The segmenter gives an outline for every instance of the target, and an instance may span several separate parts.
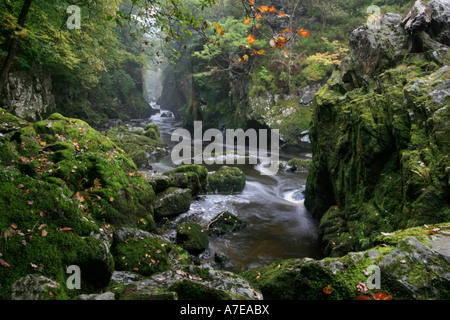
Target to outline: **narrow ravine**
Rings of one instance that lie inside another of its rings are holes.
[[[320,258],[320,250],[318,245],[317,224],[312,218],[304,206],[304,191],[306,183],[307,172],[288,172],[281,170],[274,176],[261,175],[261,171],[266,169],[261,164],[253,165],[248,164],[240,165],[235,164],[246,174],[246,187],[241,193],[229,195],[215,194],[202,195],[193,202],[189,211],[175,218],[171,223],[173,227],[165,231],[166,235],[175,237],[175,226],[184,221],[192,221],[205,225],[219,213],[225,211],[231,212],[247,223],[247,227],[239,231],[217,238],[210,239],[209,248],[200,257],[206,266],[213,262],[216,257],[226,258],[225,269],[236,272],[240,272],[252,267],[266,265],[279,259],[298,258],[305,257]],[[182,121],[173,117],[170,111],[162,110],[147,120],[131,122],[136,129],[149,123],[156,123],[159,127],[162,141],[167,143],[169,152],[177,142],[171,142],[171,136],[173,131],[182,126]],[[285,163],[291,159],[296,158],[307,159],[311,158],[311,150],[306,147],[289,147],[280,149],[280,162]],[[152,165],[154,171],[162,173],[176,167],[169,155],[156,157]],[[221,165],[205,165],[210,172],[217,170]]]

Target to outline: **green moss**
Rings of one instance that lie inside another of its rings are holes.
[[[208,232],[202,228],[199,224],[191,222],[184,222],[177,226],[177,230],[176,239],[177,243],[183,247],[187,251],[192,254],[197,255],[201,253],[208,248]]]
[[[206,190],[210,193],[238,193],[242,191],[245,187],[246,177],[242,170],[236,167],[223,166],[215,172],[208,175],[208,184]]]
[[[158,273],[163,272],[171,268],[172,264],[169,255],[172,249],[171,245],[155,237],[150,237],[139,239],[135,239],[131,237],[130,239],[125,239],[125,241],[120,241],[114,242],[111,250],[113,252],[116,270],[129,271],[138,273],[145,276],[149,276]]]
[[[353,298],[353,292],[344,281],[339,277],[334,276],[332,272],[313,261],[309,261],[294,259],[274,262],[267,267],[250,269],[241,274],[245,279],[260,289],[265,299],[288,300],[344,300]],[[324,290],[328,285],[332,292],[327,294]]]
[[[163,192],[158,194],[154,203],[154,207],[155,219],[159,220],[163,218],[169,218],[180,214],[188,211],[192,202],[192,194],[190,189],[183,189],[175,188],[171,187]]]
[[[186,280],[177,281],[168,288],[168,291],[172,291],[176,292],[180,300],[231,300],[230,296],[224,292],[199,283],[195,283],[194,281]]]
[[[178,175],[175,180],[180,180],[180,182],[175,181],[173,186],[177,186],[177,184],[181,187],[192,187],[193,193],[196,194],[205,188],[207,184],[208,180],[208,172],[207,168],[201,165],[191,164],[193,165],[184,165],[171,170],[164,173],[166,175],[171,176],[175,176],[180,173],[184,173],[187,175]],[[195,173],[198,177],[197,179],[192,173]]]
[[[209,235],[213,235],[216,236],[225,234],[231,232],[237,231],[245,227],[246,223],[237,217],[233,214],[227,211],[226,211],[219,214],[212,219],[208,231]]]

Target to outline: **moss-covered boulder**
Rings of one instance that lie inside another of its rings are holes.
[[[254,268],[240,274],[254,286],[260,289],[265,299],[304,300],[353,300],[362,299],[366,300],[389,299],[400,300],[423,299],[444,300],[448,299],[450,291],[450,283],[448,279],[450,252],[446,249],[450,241],[449,231],[450,225],[446,224],[412,228],[392,233],[379,234],[378,240],[382,241],[377,246],[363,252],[354,252],[338,258],[327,258],[320,260],[315,260],[308,258],[277,261],[266,267]]]
[[[154,203],[154,211],[155,219],[159,220],[163,218],[170,218],[189,211],[192,200],[192,193],[190,189],[185,189],[170,187],[163,192],[158,194],[156,199]]]
[[[166,144],[160,141],[159,130],[158,126],[155,124],[150,124],[145,127],[145,131],[134,131],[127,127],[120,127],[111,129],[104,132],[104,134],[112,140],[115,144],[126,152],[132,159],[139,169],[147,169],[151,168],[151,161],[153,156],[167,154]]]
[[[201,253],[207,249],[209,244],[208,237],[208,231],[198,224],[193,222],[185,222],[178,225],[176,231],[176,240],[177,244],[181,245],[185,250],[192,254],[197,255]]]
[[[208,184],[206,190],[209,193],[238,193],[242,191],[245,187],[246,177],[242,170],[236,167],[223,166],[218,171],[208,174]]]
[[[296,159],[292,159],[287,162],[287,170],[295,172],[296,171],[308,171],[310,167],[311,163],[311,160],[309,159],[300,159],[294,158]]]
[[[157,299],[203,300],[262,300],[263,297],[259,290],[251,286],[246,280],[239,276],[230,272],[205,268],[193,265],[186,265],[182,266],[178,265],[170,270],[157,274],[145,279],[141,279],[130,281],[126,283],[112,283],[113,291],[119,299],[131,299],[136,300],[140,299],[151,300]]]
[[[169,240],[141,230],[132,228],[123,228],[115,231],[114,236],[114,241],[111,249],[114,256],[115,265],[115,269],[121,271],[130,271],[138,273],[144,276],[148,276],[168,270],[172,267],[172,262],[169,254],[172,250],[172,246]]]
[[[208,175],[208,171],[206,167],[199,165],[187,165],[181,166],[171,170],[164,173],[164,175],[172,178],[171,186],[181,188],[187,188],[191,189],[193,196],[197,195],[204,190],[207,184]]]
[[[449,169],[450,159],[448,154],[450,86],[450,66],[448,56],[440,62],[433,58],[435,52],[428,46],[433,40],[410,35],[396,22],[401,21],[398,16],[386,15],[380,22],[380,31],[369,28],[358,28],[352,35],[351,54],[316,95],[310,132],[313,154],[306,187],[305,205],[314,217],[320,220],[319,230],[325,255],[339,256],[351,251],[365,250],[374,245],[374,238],[379,233],[426,224],[437,223],[447,220],[450,213]],[[408,43],[414,46],[421,41],[420,49],[409,51]]]
[[[235,232],[240,230],[246,226],[246,223],[240,219],[235,215],[227,211],[224,211],[215,216],[211,221],[208,226],[208,234],[212,236],[218,236],[223,235],[230,232]]]
[[[47,119],[31,124],[19,121],[0,137],[0,228],[2,236],[1,243],[0,291],[1,298],[9,299],[12,283],[30,274],[43,276],[61,284],[59,291],[53,292],[55,299],[69,298],[76,294],[100,291],[107,285],[114,269],[114,261],[110,249],[112,232],[116,227],[131,226],[153,230],[153,204],[155,194],[151,186],[138,171],[133,161],[109,139],[80,120],[67,118],[55,113]],[[66,268],[71,265],[78,265],[81,270],[81,291],[68,289],[65,285],[67,277]]]

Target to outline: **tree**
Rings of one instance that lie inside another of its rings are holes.
[[[17,26],[14,31],[15,32],[9,34],[7,53],[8,53],[0,71],[0,87],[2,87],[7,78],[10,69],[15,57],[18,50],[19,44],[20,39],[23,38],[24,34],[23,30],[25,26],[26,19],[31,6],[32,0],[25,0],[22,6],[19,16],[17,20]]]

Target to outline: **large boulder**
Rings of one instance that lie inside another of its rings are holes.
[[[191,189],[193,196],[198,194],[203,191],[207,184],[208,175],[208,171],[206,167],[199,165],[192,164],[194,165],[184,165],[168,171],[163,174],[172,178],[171,182],[171,186],[181,188],[187,188]]]
[[[192,254],[197,255],[201,253],[207,249],[209,244],[208,237],[208,231],[198,224],[193,222],[183,222],[177,226],[176,239],[177,244],[181,245],[185,250]]]
[[[223,166],[215,172],[210,173],[208,177],[208,184],[206,188],[208,193],[238,193],[242,191],[245,187],[246,177],[242,170],[236,167]]]
[[[170,218],[189,211],[192,200],[192,193],[191,189],[186,189],[176,188],[170,187],[163,192],[157,195],[154,205],[154,209],[155,219],[159,220],[163,218]]]
[[[58,300],[84,293],[99,292],[109,281],[114,268],[114,260],[110,251],[112,231],[115,227],[130,226],[153,229],[154,223],[142,223],[153,220],[153,203],[155,196],[153,189],[137,170],[132,160],[110,140],[81,120],[67,118],[55,113],[45,120],[32,123],[23,121],[0,109],[0,123],[7,123],[7,130],[3,130],[0,139],[0,226],[6,246],[2,247],[0,273],[0,298],[10,298],[12,283],[28,274],[38,274],[62,284],[67,278],[66,268],[73,264],[81,269],[81,292],[61,286],[54,294]]]
[[[381,20],[380,28],[360,27],[351,34],[351,53],[340,68],[316,94],[310,132],[313,154],[305,194],[305,206],[319,221],[319,233],[325,255],[340,256],[348,252],[366,249],[374,245],[374,237],[379,232],[391,232],[397,229],[444,221],[450,215],[449,172],[449,138],[450,68],[448,59],[441,55],[447,52],[447,46],[433,38],[421,27],[411,34],[404,30],[400,16],[387,14]],[[406,24],[412,28],[417,23],[431,24],[427,19],[411,21],[430,10],[415,9],[411,13]],[[447,8],[448,1],[436,1],[432,8]]]
[[[398,232],[379,234],[379,245],[363,252],[353,252],[339,258],[329,258],[318,260],[308,258],[277,261],[267,267],[254,268],[240,274],[254,286],[260,289],[265,299],[304,300],[353,300],[357,299],[372,300],[382,299],[409,300],[413,299],[422,300],[447,300],[450,296],[450,280],[448,276],[449,272],[450,253],[447,249],[450,239],[448,230],[450,226],[447,224],[413,228]]]

